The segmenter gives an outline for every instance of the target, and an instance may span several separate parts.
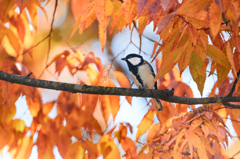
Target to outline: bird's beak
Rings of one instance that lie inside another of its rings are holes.
[[[126,58],[122,58],[120,59],[126,61]]]

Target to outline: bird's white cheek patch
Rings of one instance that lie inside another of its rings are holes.
[[[141,62],[141,58],[135,57],[128,59],[128,61],[133,65],[137,65]]]

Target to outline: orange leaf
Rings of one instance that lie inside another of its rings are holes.
[[[162,62],[160,68],[157,73],[156,78],[155,76],[155,81],[159,78],[161,77],[173,69],[173,68],[176,64],[180,58],[184,50],[183,48],[179,47],[175,49],[175,50],[171,52],[172,46],[172,45],[174,42],[174,40],[173,40],[167,45],[166,46],[162,52]]]
[[[98,158],[99,154],[98,156],[97,145],[87,139],[86,140],[82,140],[81,143],[81,144],[85,150],[86,150],[90,153],[87,154],[89,154],[89,158]]]
[[[110,98],[112,98],[108,95],[103,95],[101,101],[101,105],[103,116],[105,120],[105,121],[107,124],[111,113],[111,103]]]
[[[179,68],[180,72],[181,75],[182,73],[187,67],[189,65],[190,59],[191,54],[194,49],[193,45],[192,45],[190,42],[181,56],[178,63]]]
[[[189,31],[194,47],[197,43],[197,39],[199,38],[199,35],[196,28],[190,23],[188,26]]]
[[[188,131],[191,132],[189,131],[193,131],[203,123],[203,121],[201,120],[195,120],[191,122],[191,125]]]
[[[79,11],[79,14],[75,15],[77,16],[75,17],[80,16],[78,19],[78,20],[74,27],[70,36],[70,38],[72,37],[74,33],[77,29],[79,26],[79,33],[82,34],[84,30],[86,30],[90,25],[91,24],[93,23],[96,18],[95,14],[96,4],[95,2],[90,2],[92,3],[85,3],[85,6],[80,10],[76,10]],[[87,24],[88,22],[88,26]]]
[[[77,94],[73,94],[69,92],[62,91],[59,95],[57,101],[57,111],[58,115],[65,116],[71,113],[74,108],[76,108],[78,103],[75,101],[78,101],[78,96]]]
[[[234,109],[236,110],[232,110],[230,114],[232,124],[235,131],[238,137],[239,135],[240,137],[240,124],[239,120],[240,122],[239,118],[240,110],[238,109]]]
[[[234,65],[233,54],[230,46],[230,42],[227,42],[226,49],[227,58],[233,70],[233,72],[235,75],[236,77],[237,75],[237,73]]]
[[[115,118],[119,110],[120,104],[120,96],[116,95],[112,95],[110,96],[111,108],[111,113],[113,117],[113,120],[115,120]]]
[[[99,30],[99,39],[101,44],[102,52],[103,52],[106,42],[107,36],[106,28],[105,30],[102,26],[102,25],[99,24],[98,28]]]
[[[159,123],[155,123],[154,126],[153,124],[149,131],[147,135],[147,139],[145,140],[149,141],[153,139],[154,138],[159,135],[160,130],[160,126]]]
[[[151,57],[152,58],[156,51],[157,45],[158,47],[159,42],[155,41],[154,44],[154,46]]]
[[[47,115],[52,109],[55,103],[55,101],[53,101],[45,103],[42,107],[42,111],[44,115]]]
[[[193,51],[190,58],[191,58],[189,65],[190,72],[192,76],[194,81],[195,81],[198,86],[198,89],[200,92],[202,96],[204,84],[206,79],[206,68],[204,63],[201,58],[197,53]]]
[[[71,139],[71,135],[69,134],[67,129],[65,128],[67,127],[63,127],[59,130],[58,135],[57,139],[58,137],[56,144],[58,148],[58,150],[61,156],[65,156],[67,153],[70,146],[72,142]]]
[[[208,136],[210,133],[210,128],[209,130],[208,126],[206,126],[203,124],[202,123],[201,128],[202,130],[205,135],[205,137],[209,137]]]
[[[138,24],[139,28],[138,26],[139,30],[139,35],[140,37],[143,32],[145,28],[148,23],[149,19],[148,13],[147,11],[147,15],[146,15],[139,17],[138,22]]]
[[[177,136],[176,141],[174,148],[174,152],[178,151],[179,149],[179,142],[181,145],[181,141],[185,134],[186,129],[185,128],[180,131],[182,132],[180,132],[175,136]]]
[[[106,135],[103,135],[98,143],[98,152],[101,152],[103,156],[103,158],[110,159],[115,158],[113,159],[117,158],[115,159],[120,159],[120,151],[119,153],[117,145],[114,142],[114,141],[110,136],[109,134],[104,134]]]
[[[10,152],[11,157],[15,159],[18,159],[29,158],[32,152],[32,149],[34,145],[33,144],[33,138],[31,137],[23,137],[25,138],[21,139],[20,145],[16,148],[12,149]]]
[[[121,145],[123,149],[123,150],[127,153],[123,156],[127,158],[125,159],[136,159],[137,157],[137,150],[135,142],[133,142],[130,138],[126,137],[124,138],[122,138],[120,142]]]
[[[96,6],[95,14],[99,23],[99,25],[101,25],[104,30],[105,31],[109,22],[111,14],[112,14],[113,10],[113,5],[111,1],[109,0],[96,0],[95,3],[97,3],[97,8]]]
[[[124,20],[126,21],[126,24],[128,24],[132,23],[133,20],[137,14],[137,3],[135,1],[131,0],[125,0],[124,2],[123,0],[122,8]]]
[[[79,158],[84,158],[85,156],[85,151],[82,145],[78,142],[74,142],[74,143],[70,145],[67,151],[65,156],[64,157],[64,158],[68,158],[70,159],[70,158],[74,159]]]
[[[41,94],[37,88],[31,87],[25,87],[24,92],[23,94],[27,96],[26,97],[27,104],[29,108],[29,110],[32,116],[35,117],[37,116],[39,111],[42,106],[42,103]]]
[[[220,29],[222,16],[222,12],[216,4],[217,3],[213,2],[210,4],[209,11],[209,25],[213,36],[213,40],[214,40]]]
[[[15,2],[18,6],[20,10],[20,14],[22,11],[26,6],[29,0],[15,0]]]
[[[81,0],[71,0],[71,8],[73,15],[76,21],[77,20],[78,20],[80,16],[83,16],[84,8],[85,7],[90,3],[90,0],[83,0],[85,1]]]
[[[131,84],[129,80],[125,75],[126,74],[121,73],[123,72],[115,71],[114,73],[117,80],[120,86],[124,88],[131,88]],[[126,96],[126,98],[129,104],[131,105],[131,103],[132,97],[130,96]]]
[[[140,136],[144,134],[151,126],[153,122],[153,119],[156,113],[156,111],[149,110],[145,115],[138,127],[138,130],[136,136],[136,140],[138,140]]]
[[[113,117],[113,121],[114,120],[119,110],[120,106],[120,96],[116,95],[111,95],[110,97],[110,101],[111,113]],[[109,87],[116,87],[112,81],[110,79],[109,83]]]
[[[22,53],[23,49],[20,39],[16,34],[17,34],[15,30],[16,29],[12,27],[8,28],[7,29],[4,25],[4,27],[0,27],[0,29],[3,29],[4,34],[2,35],[5,35],[2,40],[2,44],[1,44],[8,54],[13,57],[17,57],[18,56]]]
[[[114,74],[117,80],[121,87],[126,88],[131,88],[131,84],[129,80],[125,75],[124,73],[123,75],[123,73],[119,71],[115,71]]]
[[[50,159],[54,158],[53,149],[53,148],[55,144],[53,141],[53,139],[49,134],[47,135],[42,133],[42,131],[40,131],[39,133],[38,131],[38,136],[36,144],[37,145],[38,153],[38,158],[41,159],[49,158]]]
[[[109,30],[110,34],[111,34],[115,26],[117,27],[117,32],[121,31],[124,27],[125,27],[126,23],[123,16],[122,3],[122,2],[118,0],[114,0],[113,2],[114,10],[112,16],[112,23],[110,28],[110,32]]]
[[[185,14],[196,13],[204,9],[210,2],[210,0],[186,0],[188,1],[184,1],[184,3],[182,3],[180,7],[176,10],[175,14]]]

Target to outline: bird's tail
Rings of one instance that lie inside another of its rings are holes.
[[[159,99],[153,99],[153,100],[158,111],[164,110],[163,109],[162,105]]]

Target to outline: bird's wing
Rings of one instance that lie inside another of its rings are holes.
[[[155,74],[153,69],[151,65],[150,65],[145,59],[143,64],[147,64],[150,69],[151,72],[155,79]],[[155,89],[157,89],[157,80],[154,85]]]

